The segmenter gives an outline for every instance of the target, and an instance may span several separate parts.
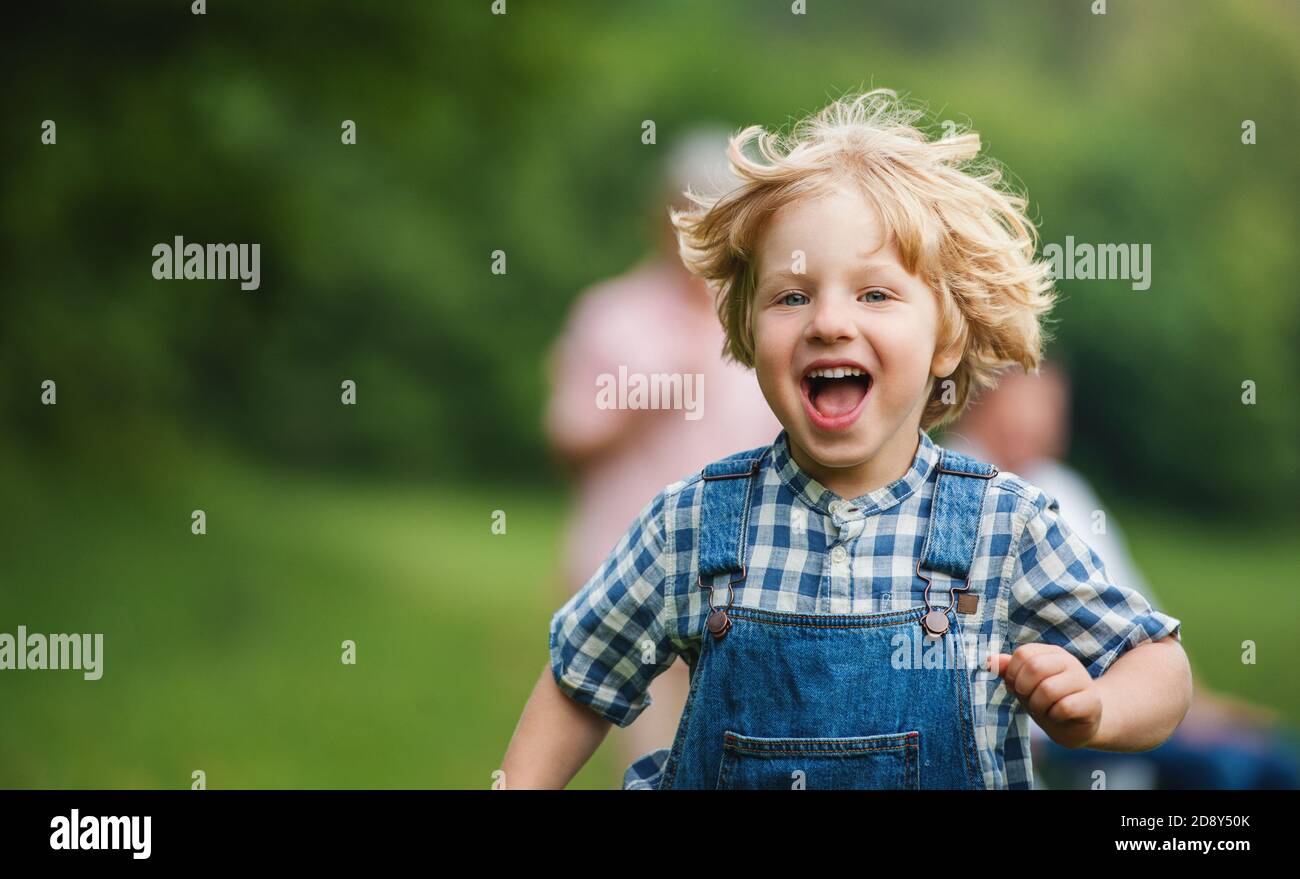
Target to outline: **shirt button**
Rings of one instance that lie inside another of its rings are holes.
[[[829,505],[829,510],[832,515],[838,514],[845,506],[844,501],[840,500],[834,500]]]
[[[837,566],[842,565],[847,561],[847,552],[842,545],[836,545],[832,550],[830,555],[833,564]]]

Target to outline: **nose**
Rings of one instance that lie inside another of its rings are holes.
[[[816,299],[810,311],[810,318],[805,330],[805,340],[832,343],[852,339],[857,332],[853,322],[852,295],[829,291]]]

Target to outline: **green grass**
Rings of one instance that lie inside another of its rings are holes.
[[[256,469],[215,456],[162,461],[144,485],[111,469],[63,473],[0,464],[5,496],[0,577],[0,631],[103,632],[105,637],[104,677],[91,683],[72,671],[0,672],[0,787],[189,787],[192,770],[203,769],[210,788],[488,787],[529,691],[546,661],[547,622],[558,601],[553,583],[564,498],[505,486],[437,487],[355,482]],[[1297,663],[1294,528],[1233,528],[1166,519],[1127,509],[1122,520],[1134,553],[1171,611],[1184,620],[1186,648],[1205,683],[1276,705],[1293,723],[1300,722],[1300,698],[1287,677]],[[576,778],[574,787],[616,787],[623,767],[611,741]],[[1247,638],[1258,642],[1258,665],[1242,666],[1240,643]],[[190,511],[206,510],[208,534],[190,534]],[[339,662],[344,638],[358,643],[355,667]],[[507,535],[490,533],[495,508],[507,512]]]
[[[1294,686],[1294,671],[1300,658],[1300,553],[1299,522],[1274,521],[1265,523],[1205,517],[1179,517],[1128,506],[1122,509],[1124,533],[1131,553],[1164,609],[1183,621],[1182,638],[1199,685],[1227,692],[1273,707],[1293,726],[1300,726],[1300,690]],[[1245,641],[1255,642],[1255,663],[1243,663]]]
[[[73,671],[0,672],[0,787],[189,787],[192,770],[204,769],[209,787],[489,787],[528,693],[544,665],[561,501],[505,488],[469,490],[383,486],[284,476],[204,460],[138,489],[107,473],[69,477],[7,473],[0,631],[103,632],[104,678],[90,683]],[[611,786],[620,770],[603,748],[574,785]],[[190,534],[190,512],[199,507],[207,512],[207,535]],[[507,512],[507,534],[490,534],[493,509]],[[340,662],[342,640],[357,642],[357,665]]]

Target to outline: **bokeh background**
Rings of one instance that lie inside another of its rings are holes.
[[[0,631],[104,632],[104,679],[90,683],[74,672],[0,672],[0,787],[186,787],[202,768],[211,787],[487,787],[543,662],[567,487],[544,442],[545,353],[579,290],[629,268],[653,247],[659,164],[676,135],[701,122],[779,125],[849,90],[885,85],[928,103],[935,117],[972,125],[1028,192],[1044,242],[1150,242],[1152,288],[1136,293],[1127,281],[1062,282],[1052,357],[1070,368],[1075,387],[1072,458],[1122,519],[1133,555],[1184,630],[1184,643],[1199,677],[1300,721],[1297,573],[1300,293],[1297,283],[1300,7],[1287,0],[1113,0],[1096,16],[1089,2],[812,1],[800,16],[784,0],[510,1],[503,17],[481,2],[209,2],[206,16],[192,16],[188,2],[122,2],[48,4],[9,16],[0,39],[0,499]],[[234,281],[154,281],[150,248],[179,235],[192,242],[261,242],[262,288],[244,293]],[[574,784],[613,787],[623,766],[604,748]],[[358,406],[340,405],[340,381],[357,381]],[[339,663],[341,640],[357,641],[358,665]],[[43,380],[57,380],[58,405],[40,405]],[[191,510],[207,511],[208,534],[190,534]],[[357,121],[357,145],[340,144],[342,120]],[[1258,665],[1239,661],[1244,639],[1258,642]],[[57,122],[57,145],[40,144],[44,119]],[[507,275],[489,271],[495,249],[508,253]],[[1245,119],[1258,123],[1258,144],[1240,142]],[[496,509],[508,513],[507,535],[490,532]],[[657,144],[641,143],[644,119],[656,121]],[[1244,380],[1256,382],[1258,403],[1242,405]]]

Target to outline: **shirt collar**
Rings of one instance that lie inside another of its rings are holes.
[[[848,520],[882,512],[896,505],[914,493],[926,482],[940,457],[940,451],[924,431],[918,429],[919,439],[917,451],[907,472],[896,481],[845,502],[840,496],[820,483],[797,464],[790,453],[788,433],[784,428],[773,443],[773,460],[776,471],[791,490],[813,509]]]

